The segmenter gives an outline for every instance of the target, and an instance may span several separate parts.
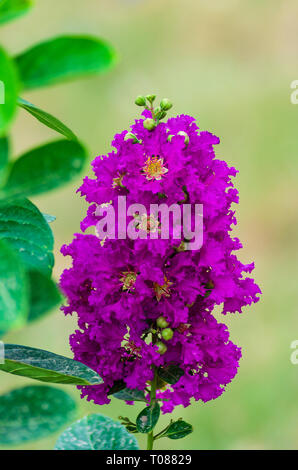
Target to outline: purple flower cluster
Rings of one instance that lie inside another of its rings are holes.
[[[144,390],[153,378],[153,369],[175,365],[184,373],[176,384],[165,386],[158,391],[158,396],[163,398],[162,412],[170,412],[177,405],[189,406],[191,397],[206,402],[219,396],[236,374],[241,353],[240,349],[230,341],[227,327],[216,320],[212,313],[216,305],[222,305],[222,313],[241,312],[242,307],[258,301],[259,288],[252,278],[245,276],[255,268],[253,264],[243,265],[233,253],[242,247],[239,239],[230,237],[230,233],[237,220],[230,204],[238,202],[238,194],[231,180],[237,171],[215,157],[214,146],[220,140],[209,132],[200,132],[193,118],[184,114],[160,123],[151,131],[144,128],[142,119],[136,121],[131,130],[137,141],[127,138],[127,131],[116,135],[112,144],[115,150],[106,156],[98,156],[92,163],[95,179],[85,178],[80,191],[90,204],[86,218],[81,223],[81,230],[96,226],[99,219],[96,210],[102,204],[111,203],[117,205],[118,196],[126,196],[127,204],[140,203],[145,205],[165,203],[169,205],[176,203],[203,204],[204,211],[203,224],[204,243],[200,250],[186,250],[186,239],[100,239],[94,234],[76,234],[71,244],[62,248],[62,254],[72,256],[73,266],[63,272],[61,286],[70,304],[62,308],[66,314],[77,312],[79,329],[71,336],[70,343],[76,359],[96,370],[104,380],[104,385],[80,387],[83,395],[98,404],[109,403],[108,393],[119,383],[133,389]],[[165,340],[156,320],[161,317],[171,334]],[[145,119],[150,116],[149,110],[143,112]]]

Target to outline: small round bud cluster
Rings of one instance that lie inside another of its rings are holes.
[[[167,111],[171,109],[173,105],[167,98],[162,99],[159,106],[154,108],[153,104],[156,98],[156,95],[145,95],[147,96],[140,95],[136,98],[135,103],[136,105],[141,106],[150,111],[152,115],[152,118],[148,118],[144,120],[143,124],[144,128],[150,131],[154,130],[161,120],[165,118],[167,114]]]
[[[162,338],[166,341],[168,341],[172,339],[174,334],[174,332],[171,328],[167,327],[169,326],[169,322],[167,321],[165,317],[161,316],[157,318],[156,323],[157,327],[162,330],[161,333]],[[155,344],[158,346],[158,350],[159,354],[163,354],[167,351],[167,347],[163,342],[159,341]]]

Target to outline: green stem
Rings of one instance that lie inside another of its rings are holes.
[[[150,405],[156,401],[156,397],[157,381],[157,376],[156,369],[154,369],[154,377],[151,385],[150,396]],[[153,430],[147,434],[147,450],[152,450],[153,448],[154,439]]]

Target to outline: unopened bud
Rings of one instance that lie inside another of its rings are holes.
[[[162,332],[162,334],[161,332],[163,338],[167,341],[172,339],[173,337],[174,332],[173,331],[171,328],[165,328]]]
[[[146,98],[151,104],[153,103],[156,97],[156,95],[147,95]]]
[[[163,343],[160,341],[159,340],[156,344],[157,348],[158,346],[158,350],[157,352],[162,355],[163,353],[164,355],[167,350],[167,346]]]
[[[141,143],[141,142],[133,133],[129,132],[128,131],[124,137],[124,141],[132,140],[134,144],[135,143]]]
[[[153,119],[149,118],[148,118],[144,120],[143,123],[144,128],[150,131],[151,131],[156,127],[156,123]]]
[[[156,320],[157,327],[158,326],[160,328],[166,328],[169,324],[169,323],[166,319],[165,317],[161,316]]]
[[[146,106],[146,98],[144,96],[140,95],[136,98],[135,103],[136,105],[141,106]]]
[[[183,131],[179,131],[177,134],[177,135],[185,137],[184,138],[184,142],[186,146],[189,144],[189,137],[187,133]]]
[[[156,119],[161,120],[166,116],[166,112],[161,110],[162,111],[157,112],[155,115]]]
[[[172,108],[173,104],[166,98],[164,98],[160,103],[160,107],[165,111],[167,111]]]

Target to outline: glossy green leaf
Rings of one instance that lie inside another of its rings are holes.
[[[169,426],[167,430],[162,436],[163,437],[167,437],[171,439],[179,439],[183,438],[193,432],[193,428],[192,426],[181,419],[177,420],[179,421],[174,422]]]
[[[182,369],[175,365],[169,365],[165,367],[160,367],[157,372],[158,372],[158,376],[164,381],[169,384],[174,384],[178,382],[180,378],[184,375],[184,371]]]
[[[113,395],[116,393],[117,393],[126,388],[126,385],[124,381],[120,379],[121,380],[118,380],[114,381],[113,385],[109,387],[108,393],[107,394],[108,396]]]
[[[136,390],[138,389],[133,389],[125,388],[125,389],[113,394],[114,397],[121,400],[128,401],[141,401],[146,402],[145,394],[144,391]]]
[[[9,142],[7,137],[0,137],[0,186],[4,183],[6,176],[8,168],[9,148]]]
[[[0,330],[3,332],[12,328],[23,326],[26,320],[28,312],[28,297],[27,278],[23,264],[17,253],[5,242],[0,239]]]
[[[158,421],[160,414],[160,408],[158,403],[154,402],[149,406],[143,409],[139,414],[136,420],[136,422],[137,430],[141,433],[147,433],[149,432],[154,428]]]
[[[84,36],[61,36],[44,42],[37,45],[17,56],[15,60],[17,65],[22,82],[27,89],[50,85],[67,80],[75,79],[83,75],[98,73],[107,69],[114,63],[116,55],[114,49],[105,41],[96,38]]]
[[[47,223],[51,223],[55,221],[56,219],[56,217],[49,214],[46,214],[44,213],[42,214],[47,222]]]
[[[13,163],[12,167],[5,186],[1,193],[2,198],[6,197],[27,196],[39,194],[61,186],[70,181],[80,173],[86,161],[87,156],[84,148],[79,142],[63,140],[59,140],[34,149],[23,155]]]
[[[6,372],[16,375],[22,376],[48,383],[80,385],[97,385],[102,383],[102,380],[97,373],[85,365],[77,361],[43,350],[25,346],[10,344],[5,344],[5,359],[4,364],[0,364],[0,370]]]
[[[0,136],[3,136],[7,130],[13,119],[16,111],[17,105],[17,98],[19,90],[19,86],[18,82],[17,73],[13,62],[2,47],[0,47]]]
[[[59,437],[55,447],[56,450],[138,450],[139,448],[136,438],[126,430],[124,426],[108,417],[98,414],[93,414],[83,418],[72,425]]]
[[[30,0],[2,0],[0,3],[0,24],[8,22],[21,16],[29,11],[32,5],[32,1]]]
[[[28,386],[11,391],[11,392],[4,395],[0,396],[0,445],[4,446],[17,445],[25,442],[43,438],[58,431],[77,416],[77,406],[74,400],[65,392],[59,389],[47,386]]]
[[[18,101],[18,105],[27,111],[43,124],[57,132],[63,135],[70,140],[77,140],[77,139],[73,132],[65,125],[61,121],[45,111],[37,107],[31,103],[23,99],[19,98]]]
[[[0,239],[5,240],[18,251],[21,258],[27,269],[42,271],[45,275],[50,275],[54,262],[53,253],[52,253],[54,241],[50,227],[36,206],[26,199],[21,200],[5,202],[0,202]]]
[[[37,271],[33,271],[29,273],[30,296],[29,299],[29,312],[28,321],[31,322],[35,321],[39,319],[47,313],[57,307],[61,301],[61,295],[54,281],[41,273]]]

